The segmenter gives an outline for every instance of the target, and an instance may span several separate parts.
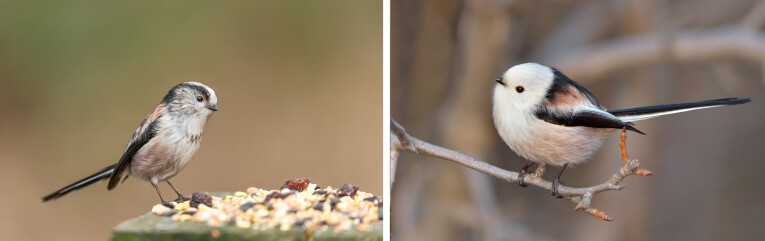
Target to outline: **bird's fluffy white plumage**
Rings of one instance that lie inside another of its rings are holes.
[[[746,103],[749,99],[732,98],[658,106],[643,107],[609,112],[599,104],[589,91],[553,68],[534,63],[526,63],[510,67],[497,81],[493,95],[493,113],[495,125],[499,134],[508,146],[521,156],[530,161],[558,165],[579,163],[588,159],[602,144],[607,134],[614,130],[624,128],[643,133],[626,123],[672,114],[727,105]]]
[[[534,114],[540,107],[553,83],[554,75],[551,68],[534,63],[527,63],[514,66],[504,73],[501,78],[504,83],[495,85],[493,97],[493,113],[495,125],[501,138],[519,155],[530,161],[541,162],[560,166],[566,163],[576,164],[585,161],[602,145],[603,138],[609,131],[585,127],[570,127],[552,124],[539,119]],[[595,111],[602,111],[588,105],[556,106],[559,112],[571,112],[583,109]],[[517,87],[523,87],[523,92],[518,94]]]

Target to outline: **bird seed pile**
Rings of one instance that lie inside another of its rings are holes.
[[[213,196],[198,192],[193,194],[191,200],[179,203],[172,202],[168,205],[173,208],[160,204],[155,205],[152,209],[152,213],[162,216],[169,216],[173,220],[179,222],[190,221],[205,222],[210,226],[218,227],[228,224],[234,225],[239,228],[266,229],[277,227],[285,231],[295,227],[299,227],[309,230],[316,230],[326,225],[334,227],[335,232],[340,232],[354,228],[360,231],[366,231],[370,229],[370,224],[383,218],[382,207],[382,198],[359,190],[357,186],[346,184],[338,189],[330,187],[322,189],[307,178],[290,179],[278,190],[266,190],[253,187],[247,188],[245,192],[237,192],[232,195],[225,195],[221,197]]]

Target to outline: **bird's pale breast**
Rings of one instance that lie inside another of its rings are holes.
[[[600,129],[585,127],[571,127],[552,124],[543,121],[532,117],[521,121],[515,120],[512,118],[504,118],[496,123],[501,137],[511,149],[524,158],[530,161],[541,162],[559,166],[567,163],[572,164],[576,164],[585,161],[591,157],[597,149],[601,147],[603,141],[610,129]]]
[[[187,126],[171,125],[166,125],[162,128],[176,128],[172,130],[165,129],[158,131],[157,135],[153,138],[136,153],[130,167],[131,176],[141,179],[156,183],[170,178],[174,176],[184,168],[191,160],[200,146],[201,140],[201,132],[195,133],[190,133]]]

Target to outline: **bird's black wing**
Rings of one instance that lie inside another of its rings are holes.
[[[571,115],[557,115],[552,111],[548,109],[541,109],[534,113],[536,117],[546,122],[553,124],[567,126],[579,126],[597,128],[605,128],[620,129],[624,128],[642,134],[646,134],[636,128],[630,123],[624,122],[617,118],[601,112],[590,110],[579,111]]]
[[[145,120],[140,124],[130,141],[122,156],[116,165],[112,174],[111,174],[107,188],[110,190],[114,188],[119,182],[122,174],[132,161],[135,154],[147,143],[156,136],[159,118],[166,110],[165,104],[160,104]]]

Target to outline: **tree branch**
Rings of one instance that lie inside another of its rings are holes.
[[[404,128],[396,122],[391,119],[391,132],[397,136],[398,140],[396,144],[396,146],[408,151],[415,153],[418,153],[418,151],[411,141],[411,137],[406,132]],[[391,145],[392,147],[395,145]]]
[[[618,38],[610,41],[572,48],[567,51],[559,51],[554,55],[538,56],[537,61],[563,70],[570,77],[584,83],[598,79],[607,74],[632,67],[653,63],[661,59],[665,48],[662,44],[662,36],[656,32],[648,34]],[[682,61],[709,60],[724,57],[732,57],[756,63],[761,63],[765,57],[765,34],[752,29],[731,26],[705,30],[697,30],[677,31],[669,54],[673,59]]]
[[[413,153],[431,156],[454,162],[472,169],[512,183],[517,183],[519,173],[502,169],[456,151],[437,146],[410,136],[405,132],[403,128],[391,118],[391,132],[399,132],[391,136],[392,145]],[[603,220],[609,221],[613,220],[607,214],[590,206],[593,196],[599,193],[610,190],[621,190],[624,186],[618,184],[626,177],[633,175],[650,175],[650,172],[638,168],[639,164],[639,160],[626,160],[621,168],[614,173],[610,179],[603,183],[594,186],[582,188],[576,188],[559,185],[557,192],[577,204],[574,210],[581,210]],[[534,174],[534,178],[524,178],[525,183],[539,187],[548,190],[552,191],[552,182],[537,178],[544,172],[543,168]],[[400,143],[410,143],[412,148],[407,148]]]

